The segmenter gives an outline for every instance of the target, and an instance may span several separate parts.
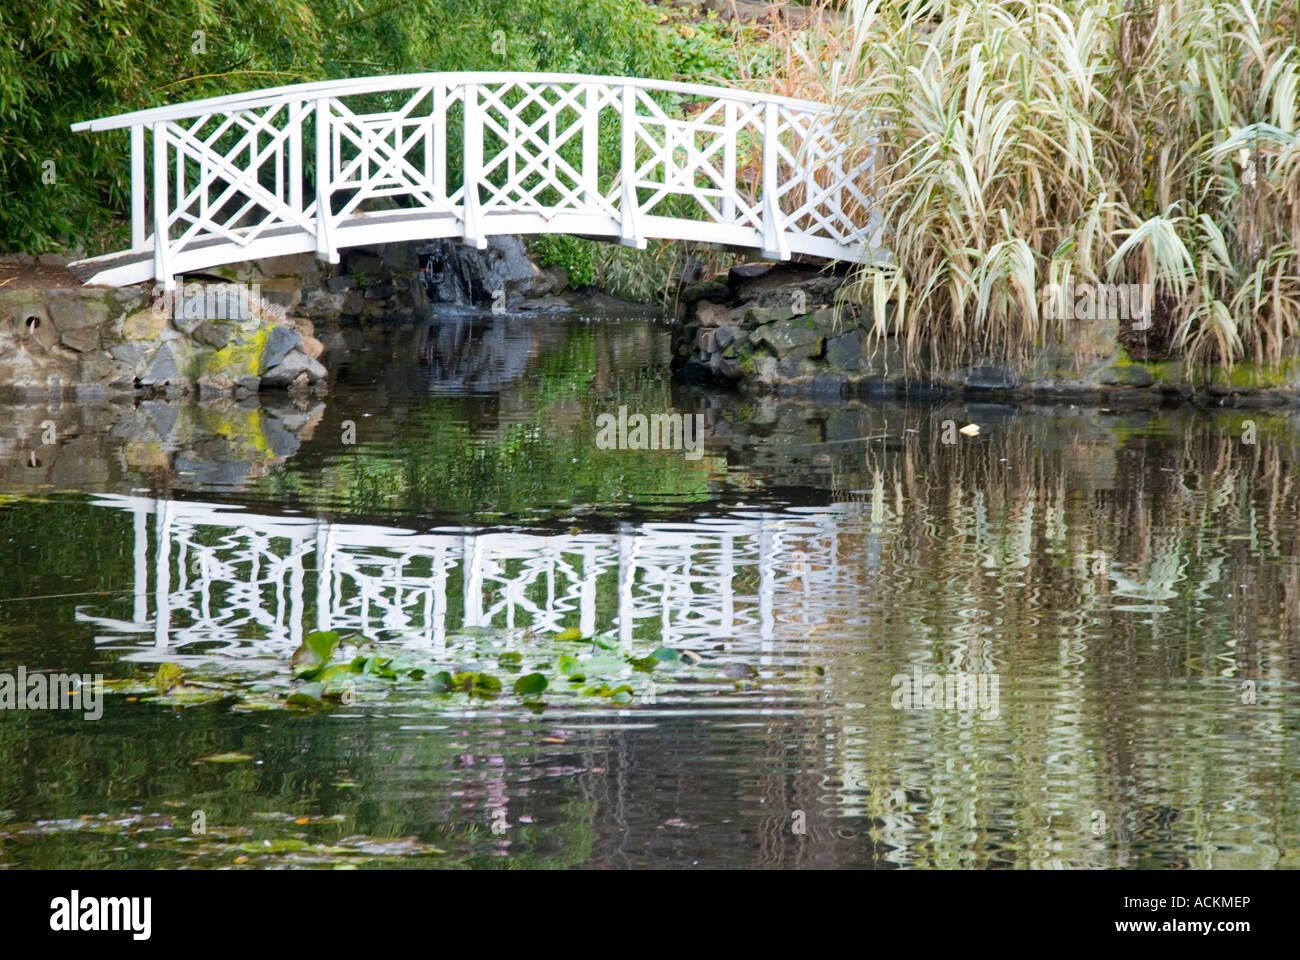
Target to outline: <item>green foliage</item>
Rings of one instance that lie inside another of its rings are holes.
[[[671,78],[675,48],[652,8],[635,0],[428,0],[363,6],[355,0],[231,0],[164,0],[146,5],[123,0],[54,0],[0,9],[0,191],[0,249],[42,251],[58,247],[122,245],[127,233],[120,219],[129,207],[128,139],[125,133],[90,136],[69,131],[72,122],[163,104],[288,83],[344,77],[441,70],[535,70]],[[52,160],[53,184],[41,180]]]
[[[692,23],[682,21],[674,24],[666,33],[669,52],[675,71],[679,75],[706,81],[736,81],[739,77],[737,54],[737,44],[745,35],[735,22],[719,20],[716,12],[711,11],[705,19]]]
[[[574,236],[557,234],[553,235],[541,235],[535,238],[533,245],[541,266],[560,266],[567,272],[569,284],[574,290],[596,282],[596,266],[597,242]]]

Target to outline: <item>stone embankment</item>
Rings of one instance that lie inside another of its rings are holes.
[[[755,264],[734,267],[727,274],[698,282],[682,291],[674,363],[678,376],[690,382],[730,385],[748,394],[815,397],[821,400],[915,396],[955,396],[1137,404],[1185,402],[1264,406],[1300,403],[1300,340],[1287,345],[1282,363],[1271,367],[1239,362],[1231,369],[1196,370],[1168,351],[1149,351],[1140,359],[1130,353],[1134,331],[1119,319],[1073,320],[1064,342],[1045,341],[1029,362],[1017,366],[988,360],[957,369],[933,369],[922,363],[925,373],[905,369],[901,347],[895,336],[872,337],[871,307],[851,302],[846,275],[803,264]]]

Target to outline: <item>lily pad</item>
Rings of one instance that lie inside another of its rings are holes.
[[[518,678],[514,685],[515,693],[525,696],[530,696],[543,692],[548,686],[548,680],[542,673],[531,673]]]

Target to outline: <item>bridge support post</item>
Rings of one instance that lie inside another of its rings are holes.
[[[464,88],[463,192],[463,236],[464,242],[480,250],[486,248],[487,242],[482,220],[479,192],[479,184],[482,174],[482,145],[483,130],[476,88],[473,84],[466,84]]]
[[[763,173],[762,189],[763,201],[763,233],[761,253],[766,257],[783,260],[790,260],[790,253],[785,234],[784,216],[780,208],[778,193],[779,163],[779,141],[778,106],[770,102],[765,105],[764,122]]]
[[[630,85],[624,85],[622,89],[621,130],[621,227],[620,244],[638,249],[646,249],[646,240],[641,234],[638,221],[639,201],[635,185],[636,181],[635,123],[636,111],[636,89]]]
[[[145,244],[145,170],[144,147],[144,126],[136,123],[130,129],[132,182],[131,207],[132,249],[140,249]]]
[[[306,112],[304,102],[294,101],[288,107],[288,122],[290,129],[288,140],[288,192],[290,208],[301,217],[303,211],[302,184],[302,125],[303,117]]]
[[[155,279],[167,292],[175,288],[175,279],[171,272],[170,260],[168,218],[168,183],[166,122],[157,122],[152,126],[153,146],[153,175],[154,267]]]
[[[330,263],[339,263],[339,255],[332,241],[331,226],[332,212],[330,202],[331,193],[332,165],[329,149],[330,137],[330,108],[328,99],[321,98],[315,102],[316,122],[316,251],[317,257]]]

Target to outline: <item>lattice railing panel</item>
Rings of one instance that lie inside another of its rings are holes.
[[[151,275],[169,285],[176,274],[243,259],[309,250],[335,261],[340,247],[386,240],[458,236],[479,247],[491,233],[568,232],[609,236],[638,247],[654,236],[759,248],[767,256],[785,259],[795,252],[860,261],[876,256],[880,223],[872,202],[873,155],[853,145],[862,139],[822,105],[757,94],[658,81],[548,74],[424,74],[305,84],[162,108],[81,124],[74,129],[130,129],[132,150],[132,251],[94,260],[114,262],[91,279],[104,283],[132,283]]]

